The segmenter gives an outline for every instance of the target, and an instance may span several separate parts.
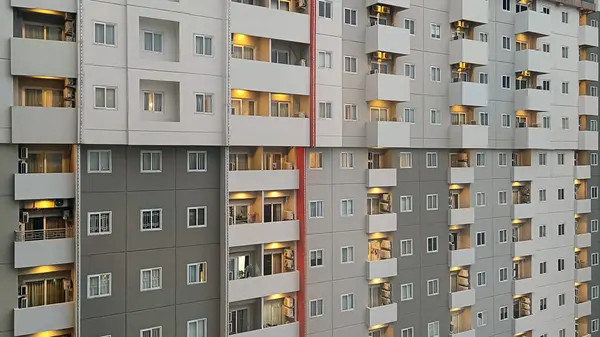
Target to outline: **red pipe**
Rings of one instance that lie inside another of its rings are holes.
[[[306,187],[305,164],[305,147],[299,147],[295,149],[295,157],[296,163],[299,173],[300,182],[296,200],[297,217],[299,221],[299,239],[297,243],[297,269],[299,272],[299,290],[297,296],[297,312],[299,324],[299,337],[306,337],[306,313],[307,309],[306,304],[306,211],[305,207],[306,203]]]
[[[309,98],[310,110],[309,114],[310,120],[310,147],[316,147],[316,107],[316,71],[317,67],[316,62],[316,56],[317,52],[316,45],[316,29],[317,7],[317,0],[311,0],[309,8],[310,24],[310,43],[309,47],[310,57],[310,62],[309,66],[310,72],[310,83]]]

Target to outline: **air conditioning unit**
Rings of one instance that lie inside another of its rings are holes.
[[[28,165],[26,161],[20,160],[18,163],[18,173],[21,174],[27,174],[28,172]]]
[[[63,199],[58,199],[54,200],[54,207],[58,208],[62,207],[66,205],[66,201]]]
[[[19,147],[19,159],[26,160],[24,159],[28,159],[28,148],[26,147]]]
[[[28,223],[29,221],[29,213],[27,212],[22,212],[21,215],[21,222],[24,223]]]

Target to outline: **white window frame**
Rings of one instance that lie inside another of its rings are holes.
[[[340,249],[340,263],[343,264],[351,264],[355,262],[355,256],[354,258],[355,252],[355,247],[353,246],[342,246]],[[346,256],[349,260],[344,261],[344,250],[346,250]]]
[[[314,299],[309,301],[309,317],[312,318],[320,317],[324,315],[324,301],[323,297],[318,299]],[[315,311],[313,314],[312,309],[312,304],[315,303]]]
[[[213,98],[214,98],[212,93],[202,93],[199,92],[195,93],[195,100],[194,104],[195,108],[195,113],[198,114],[212,114],[214,113],[213,108],[214,110],[213,103]],[[202,107],[199,111],[198,106],[198,102],[200,96],[201,98],[202,103]],[[206,101],[210,101],[209,105]],[[163,98],[164,100],[164,95]]]
[[[117,89],[117,87],[103,86],[94,86],[94,109],[112,110],[116,110],[118,106]],[[97,103],[96,98],[96,90],[104,90],[104,106],[99,106],[95,103]],[[110,90],[114,91],[115,102],[114,103],[114,107],[109,107],[107,103],[107,91]]]
[[[186,336],[189,337],[207,337],[208,333],[207,332],[207,319],[205,318],[201,318],[203,319],[198,319],[187,321],[186,329]],[[189,328],[191,324],[196,324],[198,328],[198,326],[202,325],[203,326],[202,330],[201,330],[197,328],[196,331],[196,335],[194,336],[190,336],[189,332]],[[204,335],[199,335],[200,331],[204,331]]]
[[[506,205],[508,204],[507,195],[507,191],[498,191],[498,205]]]
[[[163,274],[162,271],[163,271],[162,267],[154,267],[152,268],[145,268],[140,270],[140,291],[144,292],[145,291],[149,291],[158,290],[162,289]],[[159,285],[155,287],[152,287],[152,280],[150,280],[150,287],[145,289],[144,290],[143,277],[144,272],[150,272],[150,277],[152,277],[152,273],[155,269],[159,271]]]
[[[400,302],[412,300],[414,297],[414,288],[413,283],[404,283],[406,284],[401,284],[401,295]],[[406,296],[403,295],[406,293]],[[403,290],[406,289],[405,291]]]
[[[214,39],[213,36],[201,34],[194,34],[194,55],[199,56],[212,57],[213,55],[213,43]],[[198,39],[200,38],[202,42],[202,53],[198,53]],[[206,45],[207,41],[209,41],[210,47],[210,53],[206,53]]]
[[[154,31],[144,30],[142,35],[142,39],[143,43],[142,50],[145,52],[161,54],[164,52],[164,35],[162,32],[158,32]],[[152,34],[152,44],[151,49],[147,49],[145,37],[146,37],[146,34]],[[156,46],[155,42],[157,36],[160,36],[161,43],[160,48],[161,46],[160,50],[155,50]]]
[[[341,312],[345,312],[352,311],[355,309],[355,297],[354,293],[349,293],[345,294],[340,295],[340,306]],[[344,298],[346,298],[349,306],[348,307],[344,309]]]
[[[350,25],[348,26],[356,27],[358,23],[358,12],[356,9],[345,7],[344,10],[344,16],[343,20],[345,25]],[[346,15],[348,11],[349,13],[349,22],[346,21]],[[352,17],[354,14],[354,22],[352,22]]]
[[[408,212],[412,212],[413,210],[413,196],[411,195],[407,196],[401,196],[400,199],[400,212],[403,213]],[[410,207],[404,208],[402,207],[403,204],[405,204]],[[406,202],[403,202],[403,200],[406,200]]]
[[[357,57],[353,56],[345,55],[344,58],[344,73],[355,74],[359,73],[358,72],[358,61]],[[347,66],[346,60],[349,60],[350,63],[349,66],[351,68],[347,69],[346,64]],[[354,61],[354,70],[352,69],[353,63]]]
[[[412,152],[400,152],[399,156],[400,158],[400,165],[399,165],[401,169],[412,168]],[[405,156],[407,161],[408,165],[404,165],[402,157]]]
[[[192,285],[206,283],[208,278],[207,275],[207,262],[195,262],[197,263],[193,263],[187,264],[186,269],[187,285]],[[193,282],[194,281],[190,281],[190,267],[195,266],[197,274],[196,277],[197,281]],[[204,277],[204,281],[201,276],[201,266],[204,270],[205,278]]]
[[[340,168],[343,169],[353,169],[354,167],[354,153],[352,152],[340,152]]]
[[[413,254],[413,240],[411,239],[402,239],[400,242],[400,255],[401,257],[412,256]]]
[[[324,257],[325,257],[324,253],[324,249],[320,248],[318,249],[313,249],[309,250],[309,267],[312,268],[319,268],[324,267]],[[312,265],[312,257],[313,253],[315,256],[315,265]],[[321,262],[319,265],[319,260],[318,255],[320,251],[321,256],[320,261]]]
[[[483,287],[487,285],[487,275],[485,271],[480,271],[476,273],[476,286],[479,287]],[[481,279],[483,282],[484,283],[480,283],[480,274],[481,276],[482,274]]]
[[[107,174],[112,173],[112,150],[87,150],[87,172],[91,174]],[[108,153],[108,170],[102,170],[102,153]],[[93,170],[91,167],[91,155],[98,155],[98,170]]]
[[[432,237],[427,237],[426,242],[426,251],[428,254],[431,253],[437,253],[439,250],[439,237],[437,236],[430,236]],[[431,240],[431,245],[432,247],[435,246],[434,249],[430,250],[430,242]]]
[[[476,233],[476,247],[481,247],[486,246],[487,242],[487,236],[485,231],[481,231]]]
[[[149,151],[143,150],[141,151],[140,152],[140,173],[158,173],[162,172],[162,151],[158,150]],[[152,166],[153,160],[152,160],[155,155],[161,156],[160,157],[160,167],[157,169],[153,167]],[[147,155],[145,154],[150,155],[150,169],[144,170],[144,155]]]
[[[187,172],[207,172],[208,160],[208,156],[207,151],[187,151]],[[195,169],[190,168],[190,164],[192,163],[190,156],[193,154],[197,155],[196,156],[196,163],[197,168]],[[201,160],[202,158],[201,157],[203,156],[203,160]],[[200,167],[203,166],[203,168]]]
[[[113,23],[108,23],[96,21],[94,21],[94,44],[96,45],[112,47],[116,47],[117,45],[117,25]],[[104,36],[104,41],[101,42],[97,41],[98,37],[96,34],[96,25],[100,25],[103,26]],[[112,26],[113,28],[113,34],[114,34],[113,38],[114,44],[107,43],[107,37],[106,39],[107,33],[107,26]]]
[[[440,285],[439,279],[432,279],[427,281],[427,296],[432,296],[439,295]],[[433,292],[430,292],[430,291],[433,286]]]
[[[140,330],[140,337],[148,337],[144,335],[145,332],[149,332],[149,336],[154,337],[162,337],[162,326],[156,326],[154,327],[143,329]],[[158,332],[158,336],[155,336],[152,332],[157,330]]]
[[[325,218],[324,217],[324,201],[322,200],[311,200],[313,201],[309,201],[309,219]],[[315,204],[315,214],[313,215],[311,214],[312,204]],[[320,203],[320,208],[321,212],[319,212],[319,205]]]
[[[436,152],[427,152],[426,155],[426,168],[437,168],[438,166],[438,153]],[[431,157],[431,161],[430,163],[430,159]]]
[[[87,235],[89,236],[93,236],[108,235],[112,234],[112,211],[96,211],[94,212],[88,212],[87,215]],[[97,233],[93,232],[91,232],[91,219],[93,215],[98,215],[98,231]],[[107,231],[102,231],[101,220],[102,222],[102,216],[107,214],[108,216],[108,222],[109,230]]]
[[[92,274],[87,276],[87,298],[90,299],[98,298],[107,297],[111,296],[112,292],[112,273],[102,273],[98,274]],[[92,295],[90,289],[91,279],[93,279],[94,278],[98,278],[98,295]],[[101,281],[103,277],[108,277],[108,292],[106,293],[101,293]]]
[[[163,212],[162,208],[154,208],[152,209],[144,209],[140,210],[140,229],[142,232],[151,231],[160,231],[162,230],[163,218]],[[159,227],[155,228],[152,227],[152,213],[156,211],[160,212],[159,213]],[[143,228],[143,223],[144,213],[146,212],[150,212],[150,228]]]
[[[207,227],[207,206],[193,206],[191,207],[187,207],[187,228],[203,228]],[[190,225],[190,215],[191,217],[190,211],[192,211],[195,210],[196,212],[196,217],[195,215],[197,225]],[[200,219],[199,214],[200,216],[200,210],[204,211],[203,212],[204,218],[203,224],[198,224],[200,223]]]

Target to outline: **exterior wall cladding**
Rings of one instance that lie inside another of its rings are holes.
[[[437,0],[5,0],[0,11],[0,103],[0,336],[61,337],[199,337],[237,335],[241,337],[568,337],[600,336],[600,268],[598,131],[598,7],[593,1]]]

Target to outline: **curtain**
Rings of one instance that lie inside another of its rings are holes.
[[[106,29],[105,34],[105,39],[106,39],[105,43],[109,45],[115,45],[115,26],[113,25],[106,25],[105,28]]]
[[[26,89],[24,90],[25,98],[25,103],[24,101],[25,106],[35,106],[39,107],[43,106],[42,95],[42,90],[40,89]]]
[[[106,103],[106,95],[105,97],[106,92],[104,88],[96,88],[95,91],[95,106],[99,108],[104,108]]]
[[[105,26],[104,24],[96,23],[95,26],[95,42],[98,43],[105,43]]]
[[[46,40],[61,41],[63,40],[62,35],[62,28],[58,27],[46,27],[46,31],[47,35],[46,36]]]
[[[39,25],[32,25],[26,24],[25,27],[25,38],[36,39],[44,39],[44,27]]]
[[[46,153],[46,173],[60,173],[64,170],[62,170],[63,158],[62,153]]]
[[[26,282],[27,290],[28,307],[40,306],[45,304],[45,291],[44,287],[45,281],[40,281]]]
[[[63,107],[64,105],[64,95],[63,90],[53,90],[49,92],[51,104],[52,107]]]

